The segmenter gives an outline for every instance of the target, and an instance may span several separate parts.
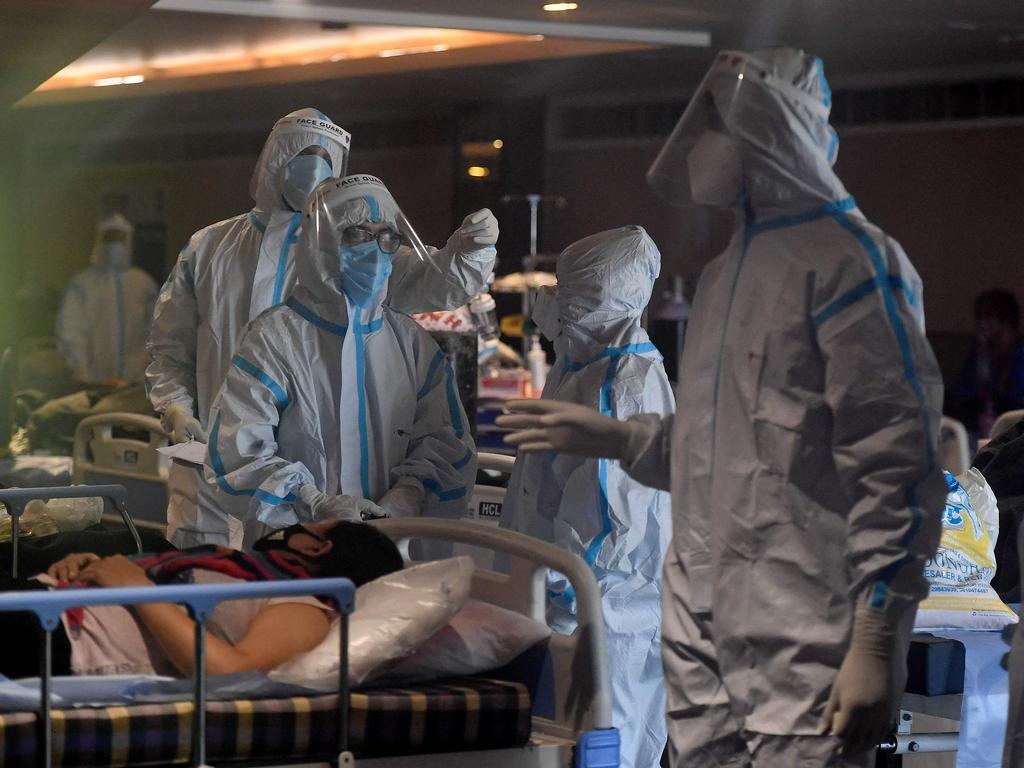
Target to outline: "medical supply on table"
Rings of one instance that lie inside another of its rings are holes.
[[[527,363],[530,376],[531,395],[538,398],[543,391],[547,374],[547,357],[545,352],[540,343],[540,338],[535,333],[532,337],[532,345],[530,351],[527,356]]]
[[[996,572],[995,545],[999,531],[999,512],[994,494],[983,476],[977,469],[972,468],[958,477],[945,473],[947,494],[942,523],[942,536],[937,552],[926,563],[924,572],[930,587],[929,595],[919,606],[914,626],[915,630],[952,629],[997,630],[1017,621],[1017,615],[1002,602],[990,584]]]

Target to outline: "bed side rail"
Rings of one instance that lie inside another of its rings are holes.
[[[138,553],[142,554],[142,543],[136,527],[127,511],[127,491],[123,485],[80,485],[36,488],[16,488],[0,489],[0,503],[4,504],[12,519],[12,552],[11,575],[18,578],[18,554],[20,523],[20,517],[29,502],[38,499],[62,499],[92,497],[101,497],[110,500],[133,538]]]
[[[206,623],[217,605],[227,600],[314,595],[330,596],[335,602],[340,616],[340,651],[338,729],[339,765],[351,764],[351,756],[348,752],[349,697],[348,692],[348,615],[353,611],[355,588],[350,580],[342,578],[218,584],[163,585],[150,587],[63,589],[46,592],[33,591],[0,593],[0,611],[28,611],[34,614],[44,631],[44,646],[40,674],[40,694],[39,743],[42,747],[37,756],[37,763],[44,768],[52,767],[52,716],[50,698],[52,670],[52,632],[59,626],[61,614],[72,607],[107,605],[136,605],[146,603],[174,603],[184,605],[195,622],[195,662],[193,666],[194,692],[194,708],[191,737],[191,761],[195,768],[206,766],[205,741],[206,670]]]
[[[556,673],[565,689],[559,697],[575,730],[608,728],[612,727],[610,682],[607,664],[600,593],[595,577],[583,559],[553,544],[516,532],[481,523],[424,518],[403,518],[377,521],[376,525],[398,543],[404,554],[408,555],[408,542],[413,539],[432,539],[484,547],[508,556],[509,574],[478,569],[474,576],[473,597],[525,614],[538,621],[545,622],[546,590],[546,572],[549,568],[562,574],[571,582],[576,598],[578,631],[572,638],[554,637],[552,651],[567,650],[564,664],[556,657]]]

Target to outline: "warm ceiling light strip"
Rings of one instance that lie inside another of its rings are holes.
[[[236,52],[226,55],[217,51],[206,51],[191,57],[180,55],[165,64],[156,56],[151,63],[128,62],[118,71],[115,62],[105,62],[102,70],[78,68],[73,63],[39,86],[35,91],[64,90],[99,85],[119,85],[171,78],[190,77],[291,67],[375,58],[388,58],[409,55],[440,54],[451,50],[537,41],[535,37],[456,30],[417,30],[417,34],[362,40],[356,36],[346,44],[334,43],[327,48],[321,44],[299,49],[293,45],[276,49],[268,45],[254,52]],[[133,74],[123,75],[125,68]]]

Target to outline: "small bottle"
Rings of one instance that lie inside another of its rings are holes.
[[[547,371],[547,357],[545,352],[541,346],[539,335],[533,334],[531,341],[531,348],[527,355],[527,363],[530,374],[530,380],[533,397],[540,397],[545,384]]]
[[[499,325],[496,312],[496,302],[489,293],[480,293],[469,302],[469,309],[475,320],[479,337],[486,342],[492,339],[497,339],[500,334]]]

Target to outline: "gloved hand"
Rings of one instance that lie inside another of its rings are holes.
[[[418,479],[411,477],[402,477],[396,483],[380,500],[379,504],[385,511],[388,517],[408,517],[417,516],[422,513],[422,505],[425,494],[422,484]]]
[[[517,446],[519,450],[529,453],[554,451],[588,457],[624,459],[634,427],[630,421],[620,421],[604,415],[597,410],[573,403],[550,400],[523,399],[509,401],[505,407],[507,414],[497,417],[496,424],[500,427],[516,430],[505,437],[505,442]]]
[[[484,208],[468,215],[464,219],[458,231],[460,248],[463,253],[477,251],[488,246],[493,246],[497,241],[499,234],[499,228],[497,219],[489,209]]]
[[[346,495],[332,495],[319,491],[314,485],[306,484],[299,487],[297,493],[297,506],[300,517],[311,521],[336,520],[363,521],[388,517],[387,512],[372,501],[362,498]]]
[[[200,422],[191,412],[178,403],[172,403],[164,412],[161,417],[162,425],[167,432],[171,434],[172,441],[177,444],[187,442],[194,439],[204,443],[208,441],[208,437]]]
[[[904,690],[907,676],[905,658],[897,658],[898,633],[892,622],[879,611],[862,606],[855,612],[850,646],[838,673],[822,720],[821,734],[829,733],[841,739],[843,754],[854,755],[874,749],[893,727],[898,694]]]

